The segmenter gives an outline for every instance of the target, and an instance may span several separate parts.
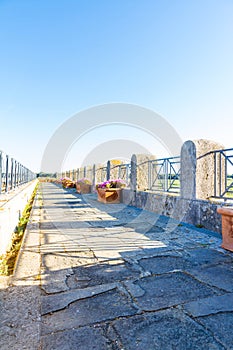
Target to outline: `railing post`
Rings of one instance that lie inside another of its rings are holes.
[[[93,190],[95,189],[96,183],[96,166],[94,163],[92,170],[92,176]]]
[[[167,192],[168,190],[168,186],[169,188],[168,183],[168,161],[169,160],[165,159],[164,166],[164,191]]]
[[[14,188],[16,188],[17,178],[17,162],[15,159],[14,164]]]
[[[22,168],[20,162],[18,165],[19,176],[18,174],[18,187],[21,183],[22,173]]]
[[[152,172],[151,168],[152,170],[152,161],[148,161],[148,189],[151,189],[152,187],[152,180],[151,178]]]
[[[106,176],[107,178],[106,179],[107,181],[110,180],[111,168],[111,164],[110,160],[108,160],[107,165],[107,172]]]
[[[227,165],[228,161],[226,160],[223,162],[225,163],[224,166],[225,164],[224,169],[225,176],[224,181],[224,189],[228,188],[227,187],[227,178],[228,174],[227,171],[227,167],[228,163]],[[222,179],[221,182],[222,184]]]
[[[11,178],[11,184],[10,189],[12,190],[13,189],[13,185],[14,171],[14,161],[12,157],[11,159],[11,174],[10,172]]]
[[[8,185],[9,181],[8,177],[9,171],[9,157],[10,156],[6,155],[6,184],[5,191],[7,194],[8,190]]]
[[[17,167],[18,171],[17,180],[17,186],[21,185],[20,184],[20,163],[18,163]]]
[[[25,183],[24,182],[24,167],[21,163],[21,184]]]

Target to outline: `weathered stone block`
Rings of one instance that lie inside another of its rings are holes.
[[[149,154],[136,154],[138,155],[133,155],[131,159],[131,188],[135,190],[140,190],[144,191],[149,189],[148,176],[150,168],[150,166],[149,161],[157,159],[156,158],[156,156]]]
[[[224,146],[213,141],[199,139],[201,140],[187,141],[183,144],[181,152],[181,175],[180,179],[181,183],[181,197],[192,199],[198,198],[199,199],[207,199],[214,195],[215,181],[221,185],[216,187],[216,195],[220,195],[220,188],[224,188],[225,172],[225,160],[221,157],[220,159],[219,155],[215,155],[212,151],[222,149],[224,148]]]

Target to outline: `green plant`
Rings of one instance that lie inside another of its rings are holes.
[[[115,179],[117,180],[110,180],[106,181],[96,184],[96,189],[101,188],[107,188],[105,189],[112,188],[122,188],[126,186],[125,182],[124,181],[120,179]]]
[[[196,224],[195,226],[198,228],[203,228],[205,227],[201,224]]]
[[[91,181],[87,178],[81,178],[83,179],[79,179],[75,182],[78,184],[84,184],[91,185]]]

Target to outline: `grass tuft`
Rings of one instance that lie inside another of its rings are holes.
[[[0,275],[3,275],[8,276],[12,274],[13,274],[15,264],[21,245],[25,230],[30,217],[31,210],[33,205],[34,199],[36,195],[38,187],[38,183],[33,192],[31,197],[28,202],[24,210],[16,228],[12,236],[11,245],[10,249],[4,254],[0,256]]]

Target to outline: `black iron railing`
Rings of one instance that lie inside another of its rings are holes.
[[[36,174],[24,166],[19,162],[2,151],[0,151],[0,194],[5,193],[6,193],[23,184],[31,181],[36,178]]]

